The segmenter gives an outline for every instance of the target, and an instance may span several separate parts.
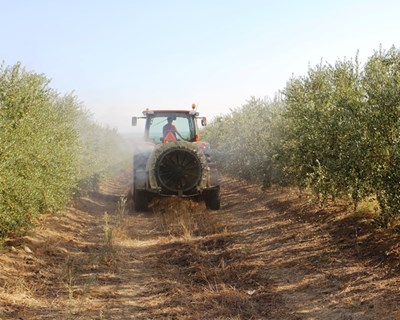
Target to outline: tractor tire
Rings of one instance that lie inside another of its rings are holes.
[[[142,190],[138,190],[134,189],[133,194],[133,200],[134,210],[137,212],[147,212],[149,209],[148,204],[149,206],[149,197],[148,192]]]
[[[220,191],[219,187],[217,188],[212,189],[208,190],[205,190],[203,193],[203,198],[207,208],[215,211],[220,209]]]

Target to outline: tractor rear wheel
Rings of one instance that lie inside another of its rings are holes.
[[[213,210],[219,210],[220,208],[220,190],[218,186],[217,188],[206,190],[203,193],[203,198],[207,208]]]
[[[133,197],[134,207],[135,211],[137,212],[141,211],[144,212],[148,211],[149,197],[148,192],[141,190],[134,189],[133,193]]]

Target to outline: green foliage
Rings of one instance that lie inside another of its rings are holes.
[[[305,76],[291,78],[282,92],[284,100],[265,101],[252,98],[246,105],[215,121],[207,128],[205,136],[211,143],[220,166],[232,174],[256,181],[263,181],[266,186],[272,183],[288,184],[312,190],[321,203],[325,203],[329,198],[350,197],[356,207],[359,202],[369,196],[377,196],[381,209],[381,215],[378,219],[380,225],[385,226],[398,216],[400,209],[400,65],[400,52],[394,47],[387,51],[380,49],[361,68],[357,57],[353,60],[339,60],[333,65],[322,63],[310,69]]]
[[[225,171],[239,176],[245,179],[261,182],[265,185],[269,185],[273,182],[282,181],[282,177],[277,169],[280,165],[277,161],[276,144],[280,139],[281,132],[280,119],[280,115],[283,105],[281,101],[277,98],[273,101],[269,101],[253,98],[245,105],[241,108],[234,111],[229,115],[220,118],[210,124],[204,132],[204,138],[211,143],[214,152],[213,156],[219,163],[223,163],[222,167]]]
[[[0,72],[0,193],[0,237],[17,228],[27,228],[32,217],[43,211],[55,210],[66,203],[70,196],[69,192],[75,181],[73,157],[78,134],[73,129],[74,116],[68,113],[68,108],[60,101],[57,108],[53,107],[53,101],[59,100],[56,94],[48,88],[48,80],[42,75],[27,72],[18,64],[12,67],[1,67]]]
[[[366,112],[364,100],[365,93],[360,83],[359,65],[357,61],[338,61],[334,66],[328,65],[319,65],[314,69],[310,69],[307,77],[289,80],[284,92],[287,108],[284,116],[289,129],[285,138],[285,145],[282,151],[285,155],[285,167],[289,169],[293,179],[292,182],[297,185],[311,188],[323,203],[330,196],[336,197],[351,194],[354,201],[358,201],[369,192],[369,185],[362,182],[365,174],[370,171],[364,153],[366,149],[368,132],[365,123]]]
[[[400,161],[400,86],[400,51],[393,47],[388,52],[381,49],[374,54],[369,60],[364,69],[364,75],[362,84],[365,89],[367,98],[367,106],[369,115],[366,122],[366,126],[368,126],[370,147],[369,150],[369,160],[373,164],[372,179],[377,197],[381,207],[382,214],[380,218],[380,222],[384,227],[399,214],[400,208],[400,173],[399,169]]]
[[[44,75],[26,71],[19,63],[11,67],[0,66],[0,238],[12,232],[22,231],[28,228],[33,217],[43,212],[55,211],[63,207],[70,200],[80,181],[93,177],[117,161],[125,160],[126,152],[120,151],[121,143],[116,143],[117,135],[116,131],[104,128],[94,123],[83,109],[74,95],[61,96],[49,87],[49,82]],[[89,138],[90,135],[104,139],[95,141]],[[122,158],[116,159],[115,154],[119,154]],[[93,162],[97,162],[97,166],[91,166]]]

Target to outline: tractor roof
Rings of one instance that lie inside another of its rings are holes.
[[[156,114],[160,113],[161,114],[181,113],[188,114],[195,116],[196,116],[200,115],[194,110],[153,110],[147,109],[143,111],[143,115],[148,116],[146,115]]]

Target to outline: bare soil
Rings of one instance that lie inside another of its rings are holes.
[[[7,239],[0,253],[0,319],[270,319],[400,319],[400,274],[399,237],[394,231],[377,229],[370,222],[370,217],[353,214],[346,204],[331,205],[323,209],[311,204],[307,196],[288,190],[275,190],[263,191],[259,186],[224,177],[222,181],[222,209],[217,212],[207,211],[203,204],[175,198],[155,200],[152,205],[153,212],[128,215],[123,197],[127,196],[131,177],[124,172],[103,183],[98,192],[83,197],[66,210],[56,215],[43,215],[28,236]]]

